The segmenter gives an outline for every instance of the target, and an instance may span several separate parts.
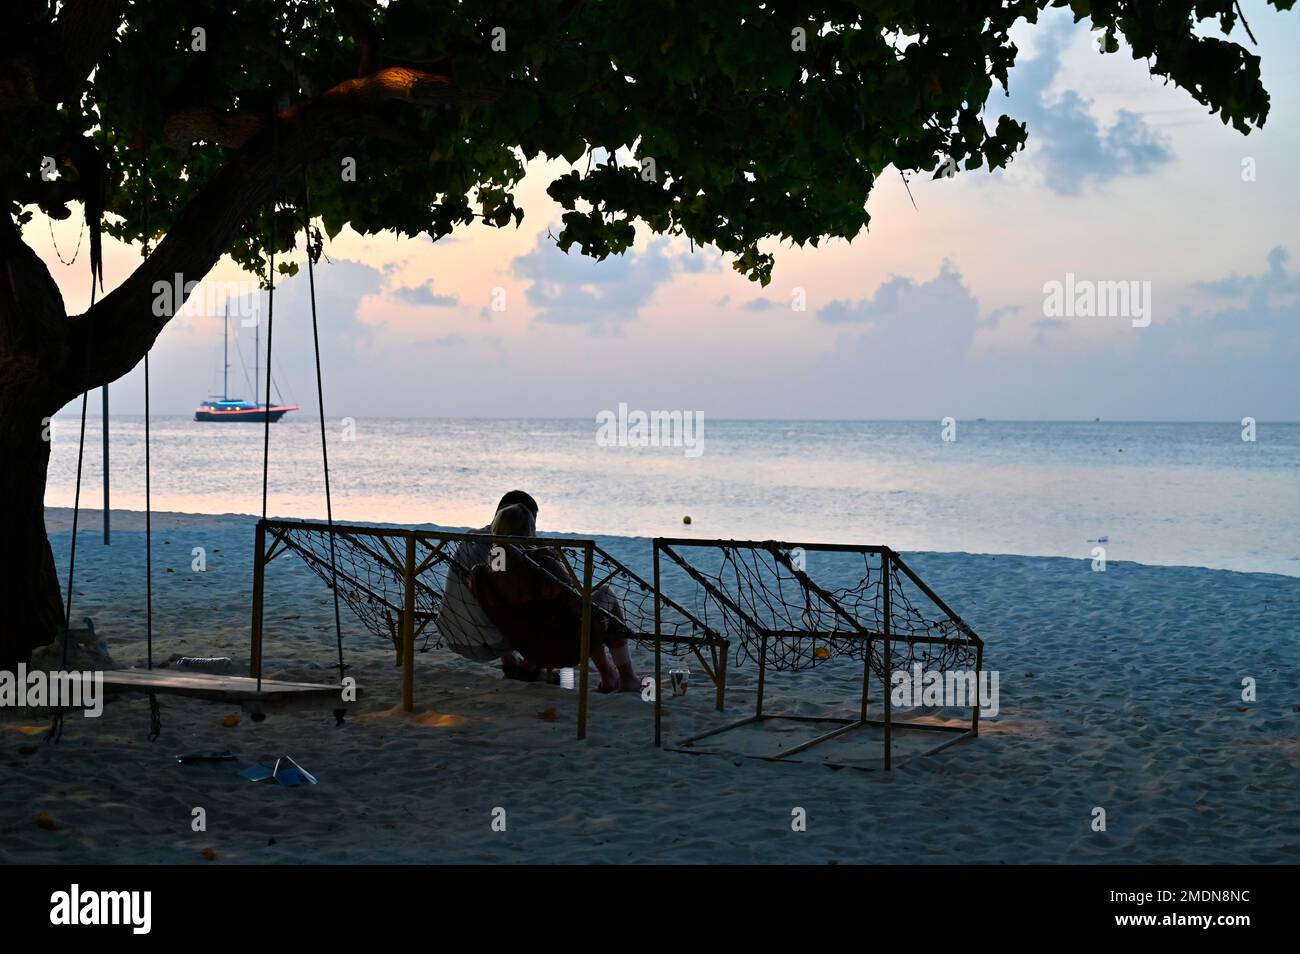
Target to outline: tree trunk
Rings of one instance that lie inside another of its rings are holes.
[[[69,345],[69,324],[60,291],[38,256],[22,242],[19,232],[7,216],[0,223],[0,670],[11,670],[17,663],[29,661],[33,648],[50,643],[61,633],[64,619],[58,579],[43,520],[44,493],[50,450],[46,419],[61,406],[52,384]]]
[[[64,618],[59,581],[44,522],[43,501],[50,448],[42,418],[29,415],[11,416],[11,409],[0,405],[0,457],[5,463],[0,469],[0,525],[3,529],[3,543],[0,550],[0,669],[13,671],[19,662],[28,663],[33,649],[54,641],[62,633]]]
[[[140,267],[82,316],[70,317],[49,270],[25,241],[7,206],[0,213],[0,669],[28,659],[33,648],[50,643],[62,632],[64,618],[58,578],[43,519],[43,497],[50,450],[42,421],[82,393],[125,375],[142,359],[182,300],[166,315],[154,310],[156,282],[198,282],[211,270],[241,227],[268,208],[279,184],[299,176],[304,166],[324,156],[336,143],[366,135],[410,145],[410,136],[379,108],[388,101],[424,105],[491,102],[501,90],[458,89],[446,77],[387,67],[365,77],[340,83],[315,99],[282,111],[231,157],[188,203]],[[92,26],[116,12],[121,0],[76,4],[94,15]],[[71,37],[84,26],[76,15],[61,14]],[[50,83],[66,75],[85,76],[85,72],[52,72]]]

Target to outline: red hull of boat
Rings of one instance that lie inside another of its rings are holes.
[[[271,422],[276,422],[287,412],[299,409],[299,406],[277,406],[248,409],[216,410],[207,408],[195,409],[195,421],[202,422],[232,422],[263,423],[269,418]]]

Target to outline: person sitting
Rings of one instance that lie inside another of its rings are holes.
[[[470,589],[482,608],[522,659],[521,665],[528,671],[577,666],[580,662],[581,644],[582,596],[568,582],[570,572],[554,548],[544,545],[531,547],[509,547],[494,561],[476,565],[470,573]],[[598,692],[640,691],[640,682],[631,661],[628,639],[630,633],[616,597],[606,586],[593,590],[589,652],[601,676]],[[530,512],[520,504],[500,509],[491,527],[494,536],[533,536],[535,528]]]
[[[472,568],[490,558],[490,543],[465,540],[457,545],[451,556],[437,626],[447,647],[461,656],[480,661],[500,659],[503,675],[507,678],[536,679],[538,674],[522,670],[518,658],[505,637],[479,604],[470,589],[469,579]],[[536,501],[524,491],[512,490],[501,497],[496,510],[516,506],[522,507],[535,520],[538,509]],[[491,524],[470,532],[474,534],[491,534]]]

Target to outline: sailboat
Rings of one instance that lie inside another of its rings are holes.
[[[287,412],[300,409],[297,405],[264,405],[259,402],[257,357],[260,350],[260,334],[255,330],[256,338],[254,360],[254,383],[255,397],[253,402],[230,398],[228,394],[228,373],[230,366],[228,359],[228,313],[223,309],[223,385],[221,398],[214,397],[203,402],[195,411],[195,422],[245,422],[262,423],[279,421]]]

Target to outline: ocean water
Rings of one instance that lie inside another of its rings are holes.
[[[1244,441],[1237,423],[958,422],[956,441],[943,441],[939,422],[706,421],[698,457],[679,446],[600,446],[595,420],[387,419],[327,420],[335,518],[360,522],[478,526],[486,524],[501,493],[515,487],[531,492],[540,504],[539,530],[634,536],[664,535],[882,544],[907,551],[956,551],[1092,558],[1094,547],[1103,546],[1107,560],[1199,566],[1300,576],[1300,424],[1259,423],[1255,442]],[[199,424],[187,417],[155,417],[152,426],[152,504],[157,511],[261,513],[262,425]],[[323,519],[325,506],[317,420],[302,411],[271,427],[268,514]],[[111,420],[112,507],[144,510],[143,418],[120,415]],[[77,458],[77,420],[65,414],[56,420],[46,505],[72,506]],[[100,432],[94,420],[88,423],[82,504],[95,510],[102,506]]]

